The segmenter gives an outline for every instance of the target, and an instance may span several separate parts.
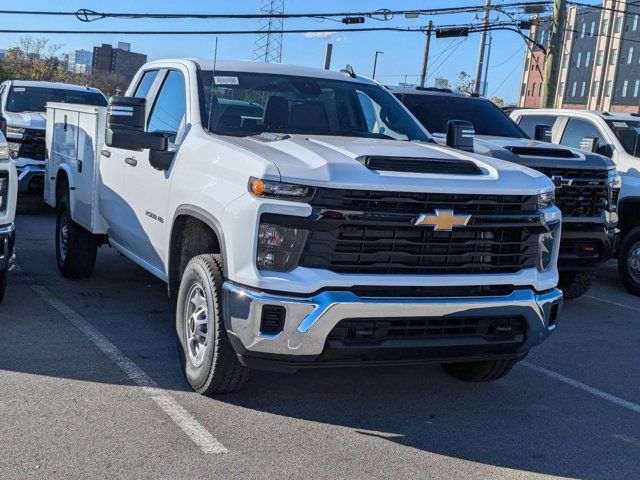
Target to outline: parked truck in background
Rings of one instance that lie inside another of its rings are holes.
[[[0,115],[6,119],[7,125],[6,135],[9,146],[10,156],[15,162],[18,174],[20,192],[42,194],[44,183],[46,102],[59,102],[106,106],[106,99],[98,89],[69,84],[40,81],[7,80],[0,85]]]
[[[309,367],[439,362],[449,374],[467,381],[491,381],[503,376],[534,347],[555,329],[563,294],[556,288],[561,214],[554,204],[553,183],[542,174],[513,164],[437,145],[423,128],[384,87],[354,74],[274,64],[188,60],[155,61],[141,67],[124,97],[111,97],[108,108],[49,103],[47,117],[48,162],[44,199],[57,209],[56,252],[59,270],[67,277],[88,277],[94,268],[97,246],[106,243],[167,283],[176,305],[176,327],[180,356],[189,385],[202,394],[229,392],[241,388],[251,367],[291,371]]]
[[[558,267],[560,272],[560,287],[567,299],[574,299],[586,293],[592,284],[598,267],[611,258],[616,248],[619,233],[618,226],[617,199],[620,188],[620,179],[611,160],[601,155],[579,149],[579,143],[559,148],[551,144],[550,130],[542,127],[528,131],[529,136],[521,129],[491,101],[485,98],[443,89],[404,87],[388,87],[440,143],[447,144],[447,131],[449,122],[464,121],[470,123],[469,131],[474,133],[474,139],[467,144],[469,151],[509,161],[535,169],[548,176],[556,186],[556,202],[563,214],[563,228]]]
[[[3,301],[8,279],[8,274],[13,258],[15,239],[15,228],[14,221],[16,208],[17,188],[17,174],[15,166],[9,155],[9,149],[4,136],[0,131],[0,304]]]
[[[640,296],[640,167],[640,115],[612,112],[558,109],[533,109],[512,111],[511,117],[523,130],[529,131],[537,125],[545,125],[551,132],[551,139],[554,143],[567,147],[577,147],[590,150],[610,158],[614,162],[621,177],[621,189],[619,193],[617,209],[621,234],[620,244],[617,253],[619,275],[622,282],[630,293]]]

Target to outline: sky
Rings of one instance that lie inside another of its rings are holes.
[[[379,52],[376,80],[390,85],[405,81],[416,83],[420,72],[425,39],[424,33],[371,32],[361,33],[351,32],[334,34],[285,34],[283,42],[283,63],[323,67],[326,43],[333,43],[332,69],[339,69],[350,63],[357,74],[371,77],[375,52]],[[238,0],[234,3],[211,0],[184,0],[180,2],[163,0],[110,1],[80,0],[30,0],[22,3],[3,3],[5,9],[75,11],[82,8],[99,11],[143,13],[257,13],[261,0]],[[180,57],[213,58],[215,40],[214,36],[175,36],[32,34],[37,38],[48,38],[51,44],[60,45],[60,54],[76,49],[89,49],[102,43],[131,42],[133,51],[148,54],[149,60]],[[26,29],[141,30],[184,29],[257,29],[257,20],[220,20],[104,19],[88,24],[71,17],[1,15],[5,28]],[[496,96],[504,99],[506,104],[515,102],[519,89],[525,46],[523,39],[512,32],[498,31],[493,33],[488,79],[488,97]],[[461,70],[474,76],[481,34],[476,33],[464,38],[432,39],[428,76],[430,85],[436,76],[447,78],[454,85]],[[485,0],[432,0],[428,2],[412,0],[285,0],[285,12],[342,12],[384,9],[411,9],[485,5]],[[252,60],[255,35],[220,36],[218,42],[218,58],[226,60]],[[387,22],[367,19],[364,26],[392,26],[411,27],[424,26],[430,19],[437,25],[464,23],[477,20],[474,13],[405,19],[399,16]],[[285,21],[285,28],[339,28],[344,25],[329,20],[293,19]],[[19,43],[21,34],[0,34],[0,48],[8,48]]]

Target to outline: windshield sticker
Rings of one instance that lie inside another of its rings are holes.
[[[25,88],[23,87],[14,87],[13,91],[16,92],[24,92],[25,90]]]
[[[214,79],[216,85],[239,85],[239,82],[238,77],[222,76],[215,76]]]
[[[620,128],[627,128],[627,124],[624,122],[615,122],[614,120],[613,124],[615,127]]]

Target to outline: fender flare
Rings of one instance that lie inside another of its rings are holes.
[[[71,210],[72,214],[73,214],[75,203],[75,190],[76,186],[74,180],[71,170],[68,164],[61,164],[56,171],[54,182],[54,187],[55,191],[53,193],[54,204],[54,208],[58,207],[57,206],[57,191],[58,181],[61,171],[64,172],[67,178],[69,190],[69,198]]]
[[[190,204],[182,204],[175,210],[172,221],[169,242],[170,245],[177,217],[185,215],[194,217],[206,224],[213,230],[217,237],[223,258],[226,259],[226,244],[223,231],[221,224],[211,213],[204,209]],[[226,278],[227,276],[227,266],[226,261],[223,264],[223,273]],[[166,250],[170,256],[171,255],[170,248]],[[170,265],[169,258],[166,264]]]
[[[624,213],[624,208],[629,204],[640,205],[640,196],[631,196],[622,198],[618,203],[619,224],[626,225],[623,215],[620,213]],[[635,227],[640,226],[640,223],[634,222],[631,228],[625,230],[630,230]]]

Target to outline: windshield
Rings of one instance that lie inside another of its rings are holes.
[[[607,121],[607,122],[622,145],[625,151],[629,154],[636,157],[640,157],[640,121]]]
[[[386,139],[431,141],[429,136],[386,90],[378,86],[355,82],[282,75],[216,71],[215,79],[211,71],[200,71],[200,99],[203,126],[211,132],[224,135],[254,135],[266,132],[285,134],[327,135]]]
[[[476,135],[494,136],[516,138],[528,138],[501,109],[491,102],[485,99],[465,97],[461,98],[450,95],[431,95],[398,93],[397,96],[426,128],[429,132],[446,134],[448,120],[462,120],[471,122],[474,126]]]
[[[104,96],[97,92],[85,90],[68,90],[55,88],[14,86],[10,90],[6,106],[6,110],[10,112],[46,112],[46,102],[56,102],[91,105],[98,106],[106,106],[107,102]]]

